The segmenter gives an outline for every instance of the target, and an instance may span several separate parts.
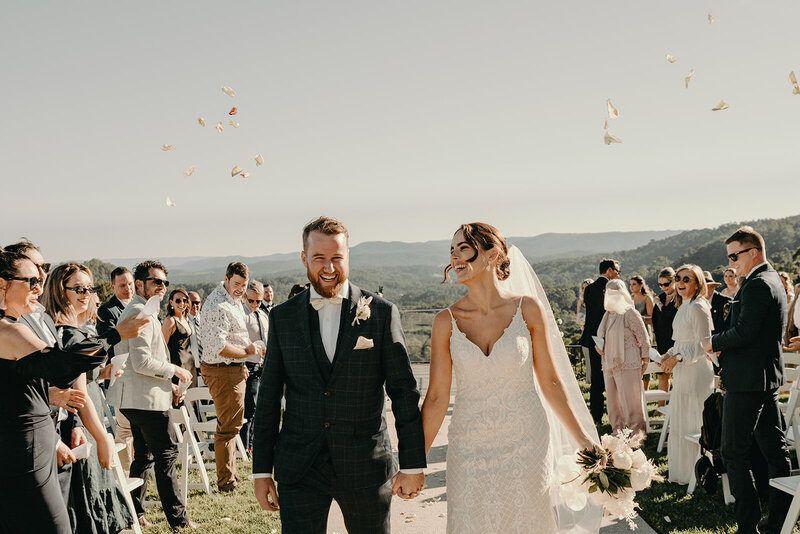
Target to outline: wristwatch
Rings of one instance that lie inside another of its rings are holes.
[[[682,354],[679,353],[675,355],[675,359],[680,362],[681,361],[683,361],[683,357]]]

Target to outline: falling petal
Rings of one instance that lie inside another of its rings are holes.
[[[175,207],[175,204],[167,195],[166,199],[166,203],[167,207]]]
[[[607,130],[608,128],[608,120],[605,120],[604,123],[604,130]]]
[[[623,143],[623,141],[609,132],[606,132],[604,136],[604,140],[605,144],[610,145],[613,143]]]
[[[231,120],[230,122],[229,120],[229,125],[233,126],[235,128],[239,128],[240,124],[237,122]]]
[[[688,74],[685,78],[685,86],[688,90],[689,84],[694,74],[694,69],[691,69]]]
[[[668,62],[673,63],[677,62],[677,58],[669,54],[665,54],[667,55],[665,56]]]
[[[243,172],[239,175],[243,178],[247,178],[251,175],[247,172]]]
[[[236,107],[232,107],[228,114],[231,116],[232,116],[236,115],[238,111]]]
[[[617,109],[612,104],[610,99],[607,99],[607,106],[609,117],[609,118],[614,119],[620,118],[619,117],[619,113]]]
[[[227,86],[222,86],[222,90],[225,94],[229,96],[234,97],[236,96],[236,92],[231,87]]]
[[[199,117],[198,119],[198,123],[203,127],[207,126],[206,125],[205,121],[203,117]]]
[[[221,133],[222,133],[223,129],[222,127],[222,123],[220,120],[216,126],[217,131]]]
[[[259,166],[261,166],[262,165],[264,160],[261,154],[259,154],[255,156],[256,165]]]
[[[725,103],[721,98],[714,108],[712,108],[712,111],[716,111],[721,110],[728,109],[728,105],[729,104]]]
[[[713,24],[714,20],[714,19],[711,13],[708,13],[708,21],[709,25]]]
[[[191,175],[194,173],[195,167],[192,165],[183,171],[183,172],[186,177],[192,176]]]
[[[236,166],[232,169],[231,174],[232,177],[243,172],[243,170],[241,167],[237,166]]]
[[[172,145],[166,145],[166,144],[161,146],[162,151],[168,151],[175,150],[176,147]]]
[[[789,80],[793,87],[792,94],[799,95],[800,95],[800,85],[798,85],[798,82],[796,77],[794,71],[791,71],[789,75]]]

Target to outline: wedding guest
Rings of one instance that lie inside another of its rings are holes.
[[[274,298],[274,292],[272,286],[268,283],[263,285],[264,289],[263,299],[260,306],[261,309],[268,314],[269,314],[274,306],[273,300]]]
[[[287,300],[292,298],[298,294],[304,291],[309,286],[306,284],[299,284],[299,283],[293,285],[288,295]]]
[[[151,526],[144,516],[144,501],[147,493],[148,477],[155,465],[155,479],[163,510],[171,528],[186,526],[196,528],[197,524],[189,519],[178,486],[176,474],[176,463],[178,455],[178,440],[169,417],[170,408],[182,400],[178,393],[178,387],[170,380],[176,375],[182,383],[188,382],[193,378],[188,371],[171,363],[157,312],[146,317],[147,324],[138,337],[123,341],[116,346],[117,354],[128,353],[128,369],[109,389],[109,397],[129,420],[134,440],[134,458],[130,468],[130,477],[143,478],[144,484],[130,493],[141,526]],[[137,293],[123,311],[120,320],[137,316],[151,297],[163,298],[169,283],[166,278],[167,270],[160,262],[148,260],[137,265],[133,272]]]
[[[713,277],[709,271],[702,272],[706,287],[705,296],[710,305],[713,326],[712,333],[720,332],[724,330],[725,319],[728,313],[730,305],[732,299],[725,296],[715,290],[720,284],[714,281]]]
[[[594,282],[591,278],[587,278],[582,281],[580,288],[579,296],[577,304],[577,321],[580,327],[584,327],[586,316],[586,311],[584,299],[584,292],[587,286]],[[585,366],[585,380],[587,384],[591,385],[591,362],[589,348],[584,346],[581,347],[584,358]]]
[[[189,294],[184,288],[178,288],[170,292],[167,308],[167,315],[162,326],[162,332],[168,347],[171,363],[188,371],[192,377],[189,387],[197,387],[197,373],[191,348],[191,338],[192,330],[188,319],[189,301]],[[177,376],[172,378],[173,383],[178,384]]]
[[[248,285],[243,308],[250,342],[259,342],[266,346],[269,323],[269,317],[262,307],[262,298],[266,289],[258,280],[251,280]],[[246,385],[244,413],[245,421],[240,432],[244,445],[248,450],[252,450],[253,432],[253,423],[264,356],[260,355],[252,355],[244,361],[249,373]]]
[[[740,532],[779,532],[789,507],[791,496],[773,488],[769,489],[768,516],[760,523],[761,514],[758,491],[754,482],[751,456],[753,439],[768,463],[768,478],[789,476],[791,466],[777,396],[778,389],[784,382],[781,340],[785,326],[787,305],[785,290],[777,273],[767,260],[763,237],[750,226],[740,228],[725,241],[730,264],[743,279],[724,331],[713,335],[703,348],[709,352],[719,352],[721,378],[726,390],[721,425],[721,453],[735,501],[734,510]]]
[[[674,345],[672,324],[677,312],[675,301],[675,271],[669,266],[660,271],[658,278],[658,283],[662,292],[656,298],[652,317],[654,336],[659,354],[664,354]],[[663,372],[657,373],[659,384],[659,389],[668,393],[671,373]],[[649,385],[649,380],[645,380],[645,390]],[[666,403],[661,401],[658,405],[662,406]]]
[[[96,452],[89,455],[87,459],[76,462],[71,471],[71,486],[67,502],[71,520],[73,532],[118,532],[130,526],[134,520],[110,470],[114,459],[114,438],[106,430],[96,403],[103,403],[103,397],[95,380],[88,380],[84,373],[76,382],[76,387],[87,395],[86,404],[77,410],[84,427],[89,433],[89,441]],[[84,325],[96,309],[92,297],[96,291],[91,271],[83,265],[75,263],[65,263],[56,267],[48,278],[43,296],[43,302],[49,315],[53,318],[58,330],[61,347],[65,350],[71,350],[89,340],[91,335]],[[81,431],[78,440],[73,433],[71,441],[63,432],[61,438],[67,448],[72,449],[88,441]]]
[[[639,275],[635,275],[629,281],[631,294],[634,304],[635,309],[640,313],[645,324],[648,325],[652,324],[652,316],[654,305],[654,300],[652,292],[646,283],[643,277]]]
[[[240,487],[235,458],[235,439],[242,427],[244,414],[244,399],[248,372],[244,364],[245,359],[256,354],[264,355],[264,348],[258,346],[250,341],[241,302],[247,286],[250,271],[244,263],[234,262],[228,265],[224,279],[208,296],[198,322],[198,338],[203,347],[201,370],[204,382],[208,386],[216,409],[217,423],[214,439],[214,448],[218,489],[223,492],[234,491]]]
[[[777,273],[780,277],[784,288],[787,295],[787,303],[791,304],[794,299],[795,294],[794,291],[794,286],[791,277],[786,271],[781,271]]]
[[[48,388],[50,384],[68,390],[82,374],[100,365],[106,357],[99,342],[86,342],[72,353],[49,347],[27,327],[16,322],[20,316],[34,311],[44,283],[39,266],[19,252],[2,252],[0,256],[0,404],[4,408],[0,412],[0,480],[0,532],[49,532],[64,534],[72,532],[68,514],[58,481],[55,449],[57,441],[48,403]]]
[[[687,264],[679,268],[676,277],[676,291],[675,304],[678,309],[673,324],[673,337],[675,344],[662,357],[661,367],[673,374],[673,388],[670,398],[670,423],[668,446],[669,481],[680,484],[688,484],[693,470],[697,453],[696,446],[685,439],[685,435],[701,433],[703,403],[714,390],[714,371],[702,345],[710,339],[713,325],[711,305],[708,299],[703,297],[707,294],[706,277],[697,265]],[[713,293],[713,287],[708,290]]]
[[[587,286],[584,292],[584,299],[586,307],[586,320],[580,342],[581,346],[589,348],[591,373],[590,402],[590,411],[596,425],[601,424],[604,411],[604,401],[603,394],[605,390],[603,369],[601,363],[601,356],[595,349],[595,343],[592,338],[597,335],[599,325],[603,318],[605,312],[604,305],[605,288],[608,281],[616,279],[620,273],[620,265],[616,260],[605,258],[599,264],[599,277],[591,284]]]
[[[724,271],[723,277],[725,285],[725,287],[719,292],[724,296],[728,297],[732,299],[735,297],[739,289],[739,279],[736,274],[736,272],[732,267],[727,267]]]
[[[791,339],[797,336],[800,331],[798,329],[800,326],[800,306],[798,306],[798,296],[800,296],[800,292],[795,291],[795,296],[789,307],[787,315],[787,325],[784,336],[787,346],[791,341]]]
[[[190,325],[191,331],[190,346],[197,374],[200,372],[200,357],[202,353],[202,347],[199,343],[197,335],[197,320],[200,313],[201,312],[202,302],[200,295],[194,291],[189,291],[189,307],[188,320]]]
[[[650,341],[641,315],[636,311],[631,297],[624,283],[620,280],[610,280],[606,285],[604,299],[605,312],[597,331],[597,337],[604,339],[603,348],[595,346],[595,350],[602,356],[602,369],[606,387],[609,420],[614,432],[627,428],[637,432],[646,432],[646,417],[643,400],[642,377],[649,360]]]
[[[130,302],[135,293],[135,288],[132,273],[125,267],[117,267],[110,273],[111,285],[114,295],[106,302],[101,305],[97,312],[98,319],[97,324],[97,330],[98,334],[103,335],[111,329],[115,327],[124,307]],[[110,355],[113,356],[113,346]]]

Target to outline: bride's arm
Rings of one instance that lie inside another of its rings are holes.
[[[595,444],[579,422],[565,392],[563,383],[554,365],[547,324],[544,311],[541,302],[537,299],[525,297],[523,301],[523,317],[528,327],[532,340],[533,362],[535,373],[543,395],[554,412],[581,449],[590,448]]]
[[[451,334],[452,325],[449,312],[445,310],[436,315],[434,320],[431,338],[431,358],[429,370],[429,384],[422,408],[422,415],[426,454],[428,453],[439,430],[449,407],[452,372],[452,364],[449,339]]]

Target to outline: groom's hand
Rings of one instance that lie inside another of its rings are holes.
[[[397,495],[404,499],[410,499],[416,497],[423,488],[424,486],[424,473],[414,474],[406,474],[401,472],[397,472],[392,479],[392,494]]]
[[[254,481],[254,489],[255,495],[259,504],[263,510],[273,512],[279,510],[277,489],[272,478],[256,478]]]

